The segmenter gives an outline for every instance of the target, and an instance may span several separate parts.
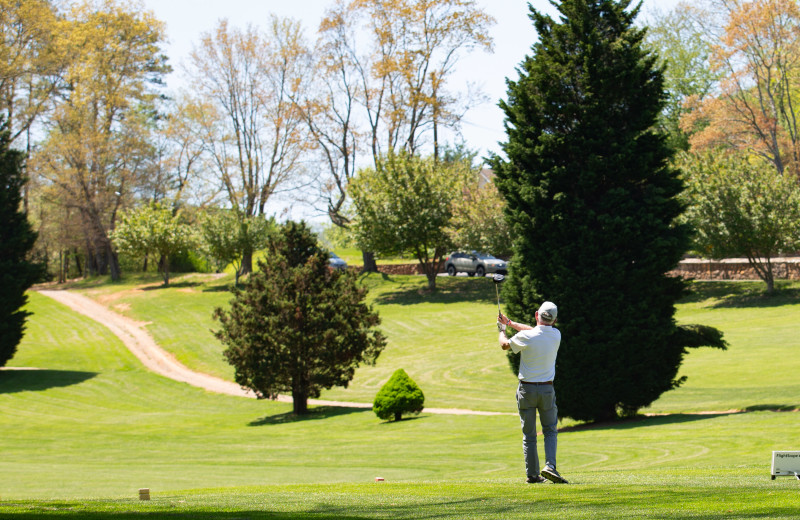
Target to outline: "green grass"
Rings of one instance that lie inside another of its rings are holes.
[[[568,518],[794,518],[800,505],[796,479],[769,480],[770,451],[800,447],[796,413],[765,411],[695,415],[680,413],[602,425],[565,427],[559,435],[559,466],[571,485],[524,485],[518,419],[514,416],[464,416],[424,414],[398,423],[380,422],[370,410],[318,407],[307,417],[294,417],[288,404],[216,395],[147,372],[108,330],[45,297],[31,293],[29,330],[10,366],[44,368],[40,371],[0,371],[0,518],[404,518],[529,518],[533,516]],[[797,404],[798,392],[781,388],[796,371],[796,284],[772,298],[764,298],[745,284],[706,285],[680,306],[679,319],[722,327],[732,344],[728,353],[702,349],[689,353],[683,371],[691,377],[685,388],[667,394],[656,404],[673,411],[680,407],[721,410]],[[477,322],[493,305],[493,294],[475,279],[443,279],[442,292],[434,297],[419,292],[423,282],[413,277],[367,278],[392,342],[386,358],[408,362],[423,374],[425,395],[451,393],[461,409],[486,404],[473,396],[470,379],[452,378],[448,388],[426,387],[457,359],[478,375],[499,358],[497,373],[476,378],[483,386],[497,377],[503,387],[491,389],[500,406],[513,406],[513,387],[505,388],[510,373],[490,331],[485,345],[477,345],[486,325]],[[202,314],[204,303],[193,307],[185,298],[207,302],[228,297],[219,289],[230,280],[181,279],[170,289],[135,290],[145,278],[109,286],[85,282],[84,289],[114,305],[129,305],[128,313],[152,314],[154,325],[166,316]],[[136,490],[149,486],[154,500],[140,503]],[[442,319],[462,322],[463,330],[440,324]],[[753,383],[740,391],[734,374]],[[458,355],[474,351],[476,358],[464,360]]]
[[[323,392],[323,399],[370,403],[379,389],[396,369],[403,368],[424,390],[427,407],[461,408],[514,413],[515,380],[497,343],[494,322],[496,302],[493,284],[484,279],[457,277],[439,277],[437,294],[427,294],[423,276],[369,275],[361,279],[370,289],[370,300],[380,312],[383,330],[390,342],[374,367],[361,367],[347,389],[336,388]],[[667,393],[644,412],[656,413],[717,410],[800,407],[800,357],[793,354],[800,349],[797,320],[800,315],[800,283],[782,283],[777,295],[769,297],[762,295],[763,284],[755,282],[717,283],[697,282],[694,293],[678,306],[678,322],[708,324],[722,329],[730,345],[727,351],[703,348],[690,351],[679,374],[689,376],[683,388]],[[233,380],[233,369],[222,357],[223,346],[210,333],[218,324],[211,319],[213,308],[229,304],[232,279],[195,275],[177,278],[169,288],[160,287],[155,276],[149,279],[155,286],[135,291],[135,285],[149,280],[139,278],[116,287],[87,287],[87,294],[102,301],[109,299],[109,290],[115,295],[109,306],[145,324],[157,342],[191,368]],[[562,348],[570,348],[567,337]]]
[[[688,473],[676,481],[665,482],[656,475],[641,477],[634,474],[609,473],[577,486],[524,486],[502,481],[344,484],[333,487],[302,485],[246,487],[234,489],[205,489],[188,492],[155,494],[150,502],[141,502],[133,498],[102,500],[24,501],[5,507],[0,502],[0,514],[11,514],[13,518],[118,518],[123,519],[151,517],[206,519],[333,519],[344,520],[367,519],[493,519],[558,518],[581,519],[614,518],[707,519],[796,518],[799,502],[796,487],[786,483],[754,482],[754,477],[737,471],[710,477],[697,473]]]
[[[742,409],[800,409],[800,356],[796,355],[800,348],[800,282],[780,283],[781,291],[771,296],[763,294],[763,282],[696,282],[694,294],[678,306],[678,321],[686,323],[698,323],[714,326],[724,331],[729,347],[727,351],[712,349],[691,350],[678,374],[688,376],[688,381],[683,387],[663,395],[649,410],[656,412]]]
[[[347,262],[348,266],[363,266],[363,255],[361,250],[356,248],[337,248],[333,251],[338,256]],[[414,264],[418,263],[418,259],[393,256],[391,257],[376,257],[376,261],[377,265]]]

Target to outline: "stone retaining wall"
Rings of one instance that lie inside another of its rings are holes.
[[[420,275],[424,274],[418,262],[413,264],[402,264],[380,265],[377,267],[379,272],[391,275]],[[443,263],[440,272],[444,272]]]
[[[699,280],[759,280],[757,273],[745,259],[735,259],[716,261],[690,259],[681,261],[677,269],[673,270],[670,274],[687,278],[693,278]],[[772,260],[772,270],[775,279],[800,279],[800,258],[781,258]]]
[[[688,259],[680,262],[679,267],[669,273],[673,275],[700,280],[759,280],[758,275],[745,259],[733,259],[717,261],[694,259]],[[776,279],[800,279],[800,257],[773,259],[773,272]],[[418,263],[408,264],[378,265],[378,271],[390,275],[424,275]],[[360,266],[356,267],[360,270]]]

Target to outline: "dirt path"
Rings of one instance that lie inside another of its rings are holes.
[[[255,398],[253,391],[242,389],[238,384],[208,374],[192,371],[159,346],[141,325],[130,319],[115,312],[86,296],[66,290],[38,290],[40,294],[47,296],[96,321],[106,327],[120,339],[123,343],[149,370],[166,377],[217,393],[245,397]],[[423,412],[436,414],[479,415],[517,415],[512,413],[475,411],[458,409],[425,408]],[[309,405],[319,405],[358,408],[371,408],[373,404],[309,399]],[[281,396],[277,399],[282,402],[292,402],[291,396]]]

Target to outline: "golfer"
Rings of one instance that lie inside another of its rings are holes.
[[[529,325],[513,322],[501,313],[498,318],[502,329],[499,335],[499,342],[503,350],[511,350],[515,353],[521,353],[519,372],[519,386],[516,394],[523,435],[523,453],[526,467],[527,483],[545,483],[545,478],[555,483],[568,483],[556,470],[557,432],[557,413],[556,398],[553,384],[556,359],[561,340],[561,332],[553,326],[557,317],[557,305],[546,300],[535,314],[537,324],[534,328]],[[544,437],[545,465],[540,474],[540,467],[536,441],[536,415],[538,409]],[[506,335],[507,327],[518,331],[510,340]]]

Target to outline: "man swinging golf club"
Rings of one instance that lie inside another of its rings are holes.
[[[561,332],[553,326],[556,321],[558,309],[554,303],[545,301],[535,315],[537,324],[534,328],[529,325],[513,322],[500,312],[498,318],[500,348],[521,354],[518,378],[519,386],[516,394],[523,435],[523,452],[528,483],[541,483],[549,480],[555,483],[568,483],[556,470],[557,432],[557,412],[556,399],[553,383],[556,359],[561,339]],[[538,409],[544,437],[545,465],[540,474],[540,467],[536,441],[536,417]],[[510,339],[505,335],[508,327],[518,332]]]

